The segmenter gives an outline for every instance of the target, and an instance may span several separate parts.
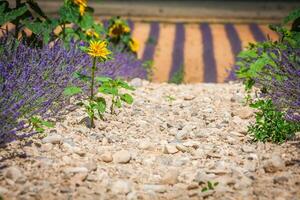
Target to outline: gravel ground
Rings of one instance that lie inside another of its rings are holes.
[[[4,199],[120,199],[214,199],[230,200],[249,199],[272,199],[281,200],[286,199],[293,200],[300,199],[299,138],[280,145],[265,143],[253,143],[246,133],[248,123],[254,120],[253,111],[241,104],[243,97],[243,87],[239,84],[199,84],[189,85],[155,84],[135,79],[131,83],[138,87],[134,93],[135,101],[132,106],[126,106],[114,115],[106,114],[106,121],[97,121],[96,128],[90,131],[84,124],[85,113],[80,108],[72,111],[56,124],[54,129],[47,130],[45,138],[32,138],[30,145],[22,146],[20,142],[12,142],[5,148],[0,150],[0,192]],[[219,182],[213,189],[201,192],[209,181],[213,183]]]

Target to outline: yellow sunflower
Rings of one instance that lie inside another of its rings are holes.
[[[79,6],[79,12],[81,16],[83,15],[87,6],[87,0],[73,0],[74,3]]]
[[[131,39],[129,43],[129,48],[130,46],[131,51],[136,53],[137,52],[139,48],[139,44],[137,40],[133,39]]]
[[[95,57],[99,57],[105,59],[109,58],[108,57],[111,53],[107,48],[107,42],[105,41],[94,41],[94,40],[90,42],[90,45],[88,49],[88,52],[87,52],[90,56]]]
[[[90,37],[94,37],[98,39],[100,37],[99,34],[92,29],[88,29],[86,32],[86,34]]]
[[[118,37],[125,33],[129,33],[130,31],[130,27],[129,27],[125,24],[121,22],[116,22],[116,23],[112,25],[109,29],[109,36],[112,38]]]

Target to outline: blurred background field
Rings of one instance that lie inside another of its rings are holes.
[[[222,0],[175,1],[171,0],[158,1],[152,0],[109,0],[103,1],[89,1],[89,5],[95,9],[95,15],[97,20],[101,21],[105,24],[107,19],[112,16],[120,16],[128,20],[132,31],[133,38],[136,38],[139,43],[138,57],[144,61],[150,63],[153,67],[153,81],[158,82],[172,81],[173,80],[187,83],[206,82],[216,82],[221,83],[227,80],[230,69],[234,66],[236,55],[251,42],[264,41],[268,39],[274,40],[278,40],[278,34],[268,29],[268,24],[277,23],[292,10],[300,6],[300,2],[291,0],[287,1],[252,1],[232,0],[228,1]],[[37,1],[43,10],[50,16],[56,16],[59,7],[64,2],[56,0],[40,0]]]

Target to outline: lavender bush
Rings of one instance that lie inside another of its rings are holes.
[[[265,95],[272,99],[273,103],[278,108],[286,113],[286,118],[291,121],[300,122],[300,48],[293,48],[290,46],[288,44],[286,49],[281,49],[273,48],[268,50],[269,57],[273,60],[274,64],[273,66],[269,65],[265,66],[266,70],[260,73],[260,75],[255,78],[256,85],[266,91],[264,95]]]
[[[75,42],[70,42],[70,48],[65,48],[61,41],[46,45],[42,49],[27,45],[21,41],[17,41],[12,37],[7,35],[0,38],[0,127],[0,143],[15,137],[17,131],[25,127],[27,120],[34,116],[39,116],[43,118],[54,116],[60,109],[65,99],[62,94],[64,89],[73,79],[71,75],[88,61],[86,56],[77,48]]]
[[[72,83],[79,84],[79,81],[75,79],[73,75],[76,71],[85,70],[92,62],[89,56],[82,52],[74,41],[70,43],[67,49],[62,42],[58,41],[40,48],[36,48],[15,40],[13,37],[6,35],[0,38],[0,143],[16,136],[17,131],[27,127],[27,120],[34,116],[39,116],[42,118],[48,118],[56,115],[61,107],[65,105],[66,98],[63,94],[64,88]],[[104,75],[112,78],[119,77],[127,79],[137,77],[146,78],[146,71],[142,66],[142,61],[138,60],[134,54],[118,52],[115,48],[113,59],[105,63],[98,63],[96,75]]]

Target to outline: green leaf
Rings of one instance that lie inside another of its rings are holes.
[[[131,86],[126,82],[120,79],[117,79],[116,81],[118,86],[122,87],[123,88],[129,90],[133,90],[131,91],[135,90],[134,87]]]
[[[65,88],[64,93],[63,91],[64,95],[68,96],[72,96],[78,94],[82,92],[82,89],[78,87],[72,86]]]
[[[129,94],[126,93],[126,94],[121,95],[121,100],[129,104],[132,104],[133,102],[133,97]]]
[[[49,128],[53,128],[54,126],[54,124],[50,122],[42,120],[41,123],[42,125],[48,127]]]
[[[202,188],[201,192],[205,192],[209,190],[207,189],[209,188],[205,187],[203,188]]]
[[[83,81],[87,82],[91,80],[91,77],[80,73],[79,72],[75,72],[74,74],[74,78],[77,78]]]
[[[219,183],[220,182],[216,182],[215,181],[214,186],[217,186]]]
[[[249,50],[245,50],[240,52],[238,55],[239,58],[256,58],[258,56],[256,50],[250,49]]]
[[[40,127],[34,127],[34,128],[38,133],[42,133],[46,130],[44,128]]]
[[[103,86],[99,87],[99,92],[103,93],[104,94],[109,94],[117,96],[118,94],[118,89],[115,87],[111,87],[108,85],[101,85]]]
[[[208,184],[208,188],[211,190],[213,190],[214,189],[212,184],[209,180],[207,183]]]
[[[19,8],[15,9],[12,10],[12,11],[4,13],[2,12],[0,12],[0,25],[2,25],[6,23],[14,20],[18,17],[24,14],[27,10],[27,6],[25,5]],[[5,9],[5,5],[3,3],[0,8],[0,10],[4,10]]]
[[[95,80],[99,82],[103,82],[102,83],[104,82],[108,82],[112,80],[111,78],[107,77],[95,77]]]
[[[114,103],[118,108],[121,108],[121,101],[118,97]]]
[[[84,14],[78,24],[81,28],[86,30],[92,28],[92,26],[94,22],[93,16],[88,14],[85,14],[85,16]]]
[[[74,22],[72,23],[78,24],[78,20],[80,16],[79,11],[78,13],[78,9],[73,6],[69,4],[62,6],[59,11],[60,19],[61,19],[61,23],[65,23],[70,22],[68,23]]]
[[[28,120],[32,123],[34,124],[38,124],[42,122],[41,121],[38,117],[32,117]]]
[[[283,19],[283,24],[286,24],[290,22],[295,20],[300,17],[300,9],[298,8],[296,9],[289,13],[290,14]]]
[[[104,98],[100,97],[99,97],[95,99],[96,103],[96,109],[97,109],[99,113],[104,113],[106,109],[106,102]]]

